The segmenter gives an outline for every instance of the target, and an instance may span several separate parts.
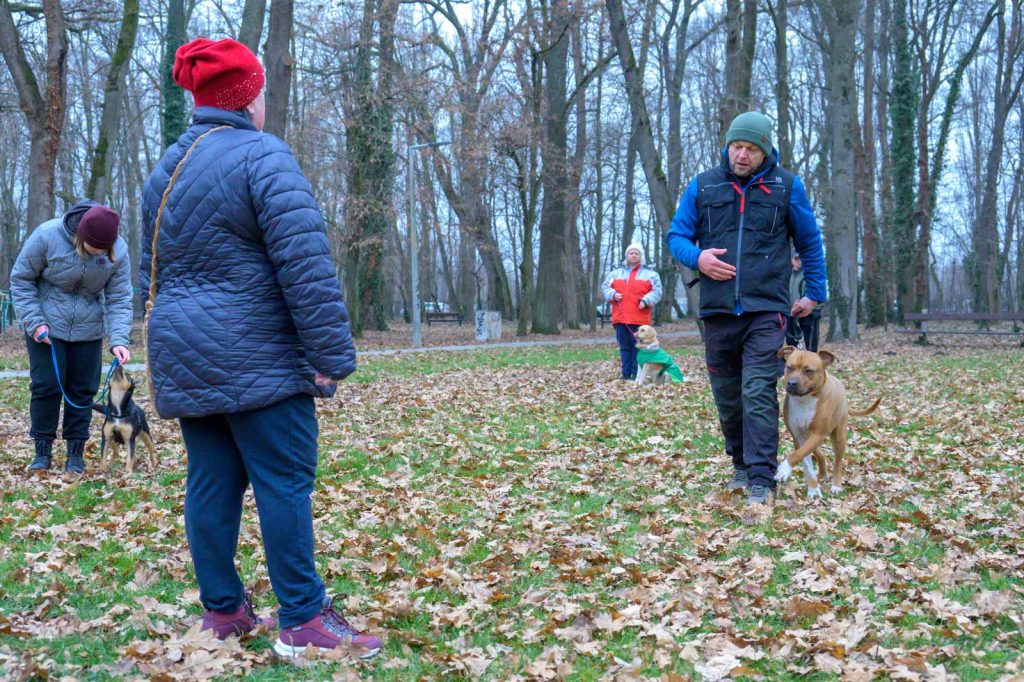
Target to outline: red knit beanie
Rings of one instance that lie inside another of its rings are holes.
[[[258,59],[248,47],[230,38],[214,41],[204,38],[198,38],[179,47],[176,52],[173,70],[173,77],[176,83],[193,94],[196,106],[210,106],[230,110],[241,110],[257,98],[265,82],[264,70]]]
[[[80,218],[77,229],[78,236],[88,245],[98,249],[109,249],[113,247],[118,237],[119,214],[106,206],[99,205],[91,208]]]

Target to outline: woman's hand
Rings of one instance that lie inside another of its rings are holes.
[[[115,346],[110,350],[120,364],[123,366],[127,364],[130,360],[130,353],[125,346]]]
[[[37,327],[34,331],[32,337],[35,342],[40,343],[50,344],[49,333],[49,327],[45,324]]]

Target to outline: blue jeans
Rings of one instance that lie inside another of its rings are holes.
[[[622,373],[622,378],[627,379],[635,379],[637,374],[637,353],[635,333],[640,325],[629,325],[620,323],[616,323],[614,326],[616,333],[616,338],[619,345]]]
[[[308,621],[320,611],[326,588],[315,569],[312,505],[317,459],[318,428],[312,396],[297,395],[267,407],[244,412],[179,419],[188,455],[188,469],[184,512],[186,533],[204,608],[224,612],[237,609],[244,597],[244,588],[236,570],[235,559],[245,490],[251,482],[257,507],[270,581],[279,603],[279,619],[282,629]]]

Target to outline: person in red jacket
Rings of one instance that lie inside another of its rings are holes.
[[[643,248],[634,242],[627,247],[624,264],[609,273],[602,285],[605,300],[611,305],[613,325],[620,350],[622,380],[635,380],[637,372],[637,354],[635,332],[639,326],[652,323],[653,306],[662,299],[662,285],[658,272],[644,263]]]

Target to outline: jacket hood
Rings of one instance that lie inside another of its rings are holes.
[[[69,237],[73,239],[77,232],[78,225],[81,218],[88,210],[101,204],[91,199],[82,199],[74,205],[64,214],[62,219],[64,227]]]

